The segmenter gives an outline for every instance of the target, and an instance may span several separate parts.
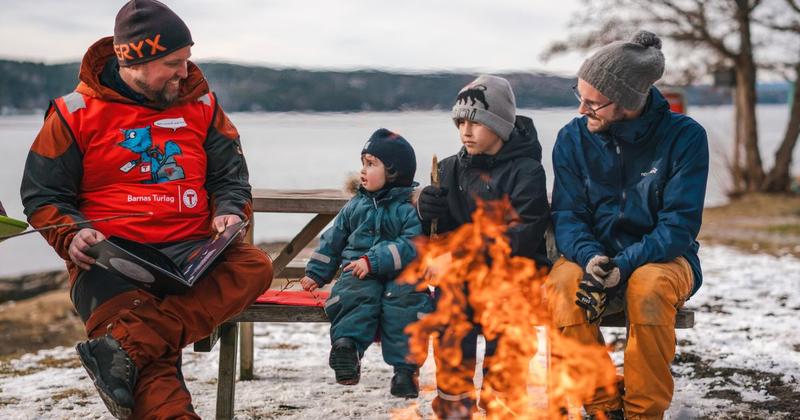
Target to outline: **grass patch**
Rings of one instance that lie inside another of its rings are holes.
[[[58,359],[51,356],[48,356],[35,363],[36,365],[27,367],[23,369],[15,368],[10,362],[0,362],[0,376],[12,376],[14,377],[30,375],[49,368],[61,369],[70,368],[79,368],[81,365],[77,357],[65,359]]]
[[[74,397],[83,400],[87,399],[91,396],[86,391],[74,388],[70,388],[56,393],[52,395],[52,399],[57,402],[62,400],[67,399]],[[87,402],[76,401],[75,404],[83,406]]]
[[[800,216],[800,195],[784,194],[770,194],[756,193],[746,195],[736,199],[723,206],[708,208],[704,210],[704,223],[708,218],[713,219],[735,217],[768,217],[791,216]]]
[[[45,369],[37,366],[30,367],[23,369],[17,369],[13,367],[10,363],[0,363],[0,376],[13,376],[11,377],[26,376]]]
[[[784,255],[789,254],[800,257],[800,201],[800,195],[776,194],[749,194],[732,201],[723,206],[704,209],[703,222],[699,236],[701,243],[721,244],[738,248],[746,252],[762,252],[774,255]]]
[[[0,397],[0,407],[7,406],[5,405],[18,404],[19,400],[15,398],[11,397]]]
[[[800,235],[800,224],[779,224],[777,225],[768,226],[764,229],[769,232],[784,235]]]
[[[44,368],[77,368],[82,366],[78,358],[76,357],[65,359],[58,359],[48,356],[37,363]]]
[[[301,346],[296,344],[282,343],[278,343],[276,344],[272,344],[265,347],[266,349],[275,350],[296,350],[300,348],[301,348]]]

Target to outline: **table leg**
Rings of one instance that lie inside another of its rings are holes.
[[[251,322],[239,322],[240,330],[240,380],[250,380],[254,379],[254,324]]]
[[[238,327],[237,323],[225,323],[220,326],[221,330],[221,336],[217,393],[216,419],[229,419],[233,418],[235,398],[235,380],[237,344]]]

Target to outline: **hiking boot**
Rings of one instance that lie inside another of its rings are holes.
[[[624,420],[624,413],[622,408],[607,412],[603,412],[602,415],[596,412],[587,416],[586,419],[591,420],[598,420],[602,419],[609,420]]]
[[[398,369],[395,372],[391,380],[390,394],[394,396],[404,398],[417,398],[419,394],[419,389],[418,372],[415,370]]]
[[[112,415],[119,419],[127,419],[131,414],[134,404],[134,389],[137,378],[137,369],[133,362],[117,341],[110,334],[94,339],[79,343],[76,347],[80,360],[98,391],[101,398]]]
[[[609,412],[605,413],[608,420],[624,420],[624,413],[622,408]]]
[[[329,364],[335,373],[336,382],[343,385],[353,385],[358,384],[360,377],[360,358],[354,340],[344,337],[336,340],[332,346],[329,359]]]
[[[461,400],[449,400],[436,396],[432,402],[432,409],[438,419],[443,420],[470,420],[476,411],[475,401],[470,398],[466,398]]]

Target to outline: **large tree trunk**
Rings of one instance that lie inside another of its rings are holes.
[[[734,108],[734,147],[732,160],[729,168],[733,181],[732,191],[729,192],[730,197],[736,197],[742,194],[745,190],[743,171],[741,163],[741,152],[743,148],[742,142],[741,117],[741,107],[737,92],[733,88],[732,96],[732,100]]]
[[[762,186],[764,175],[758,144],[758,136],[756,118],[756,66],[754,61],[751,38],[750,6],[748,0],[736,0],[739,5],[736,14],[740,32],[740,38],[741,48],[737,58],[736,78],[737,98],[737,105],[740,111],[740,126],[745,155],[745,182],[747,191],[758,191]]]
[[[765,180],[762,190],[769,192],[785,192],[789,190],[791,184],[790,171],[794,148],[800,135],[800,90],[797,83],[800,78],[800,63],[795,68],[798,76],[794,85],[794,91],[789,121],[787,127],[784,138],[775,155],[775,163]]]

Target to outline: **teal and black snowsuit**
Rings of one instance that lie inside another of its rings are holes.
[[[409,201],[414,187],[396,187],[372,193],[361,188],[355,197],[349,201],[336,217],[333,226],[322,235],[319,247],[312,255],[306,269],[306,275],[322,286],[331,281],[339,268],[365,256],[369,260],[370,272],[364,279],[355,278],[350,271],[342,272],[325,304],[325,311],[331,322],[331,343],[345,336],[355,341],[360,356],[374,340],[379,330],[384,360],[396,368],[417,368],[406,360],[409,352],[408,337],[403,331],[406,326],[416,321],[421,315],[433,311],[430,294],[415,291],[413,285],[397,283],[396,277],[417,255],[412,239],[423,232],[416,210]]]

